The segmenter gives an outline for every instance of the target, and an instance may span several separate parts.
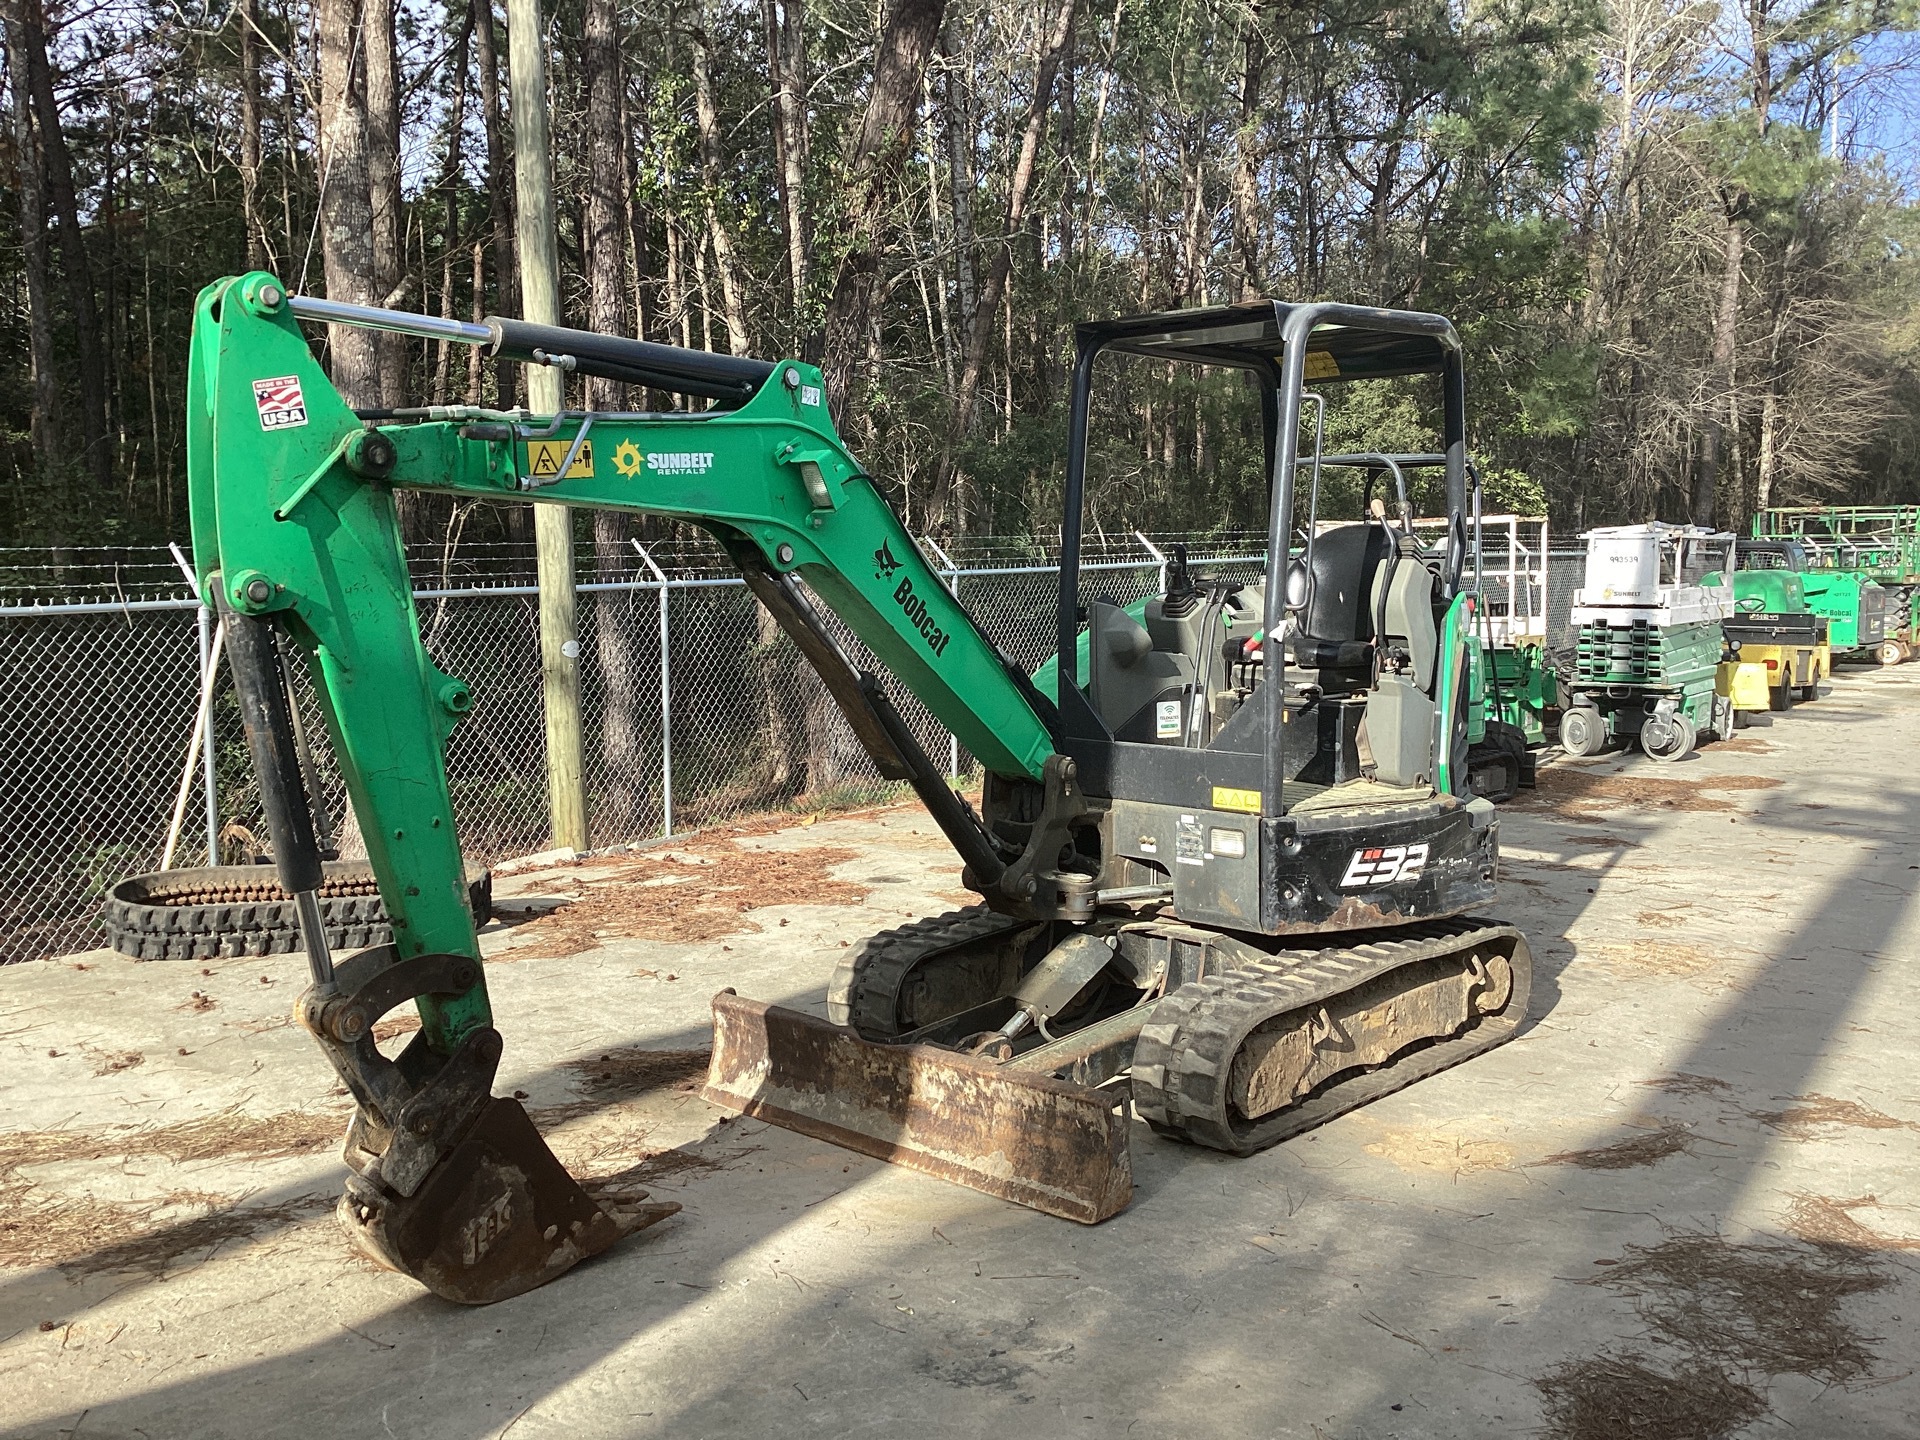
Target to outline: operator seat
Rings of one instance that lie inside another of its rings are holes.
[[[1392,552],[1392,539],[1386,527],[1376,522],[1350,524],[1328,530],[1314,538],[1305,580],[1305,602],[1289,645],[1295,665],[1319,670],[1322,689],[1340,689],[1370,684],[1375,634],[1373,595],[1377,570]]]

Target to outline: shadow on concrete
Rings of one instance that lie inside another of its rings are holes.
[[[687,1215],[580,1268],[560,1284],[487,1310],[460,1311],[415,1291],[355,1331],[93,1408],[86,1435],[363,1435],[376,1423],[405,1436],[588,1434],[740,1435],[806,1428],[834,1434],[978,1434],[983,1425],[1027,1426],[1044,1415],[1057,1433],[1118,1434],[1139,1421],[1160,1435],[1506,1434],[1538,1421],[1532,1385],[1476,1328],[1462,1300],[1482,1288],[1463,1256],[1511,1265],[1519,1235],[1540,1300],[1527,1324],[1570,1336],[1598,1297],[1560,1281],[1649,1233],[1653,1214],[1610,1206],[1622,1181],[1599,1171],[1529,1172],[1519,1193],[1489,1212],[1374,1198],[1374,1182],[1307,1136],[1246,1162],[1153,1142],[1135,1127],[1141,1199],[1109,1223],[1088,1231],[918,1178],[905,1214],[879,1166],[778,1132],[747,1131],[792,1172],[761,1187],[742,1169],[689,1186]],[[1877,956],[1908,921],[1912,883],[1904,850],[1873,852],[1788,930],[1758,938],[1768,957],[1666,1068],[1725,1081],[1744,1097],[1800,1095],[1859,999]],[[1638,855],[1685,861],[1659,815],[1620,809],[1605,824],[1624,841],[1559,888],[1527,888],[1500,909],[1537,937],[1534,1015],[1518,1043],[1466,1067],[1471,1095],[1494,1097],[1525,1072],[1530,1037],[1560,1002],[1560,976],[1579,955],[1568,940],[1605,878]],[[1670,1208],[1711,1227],[1767,1184],[1765,1141],[1736,1145],[1674,1176]],[[1762,830],[1817,833],[1871,824],[1910,834],[1920,819],[1920,795],[1881,786],[1883,808],[1837,805],[1813,824],[1776,791],[1745,814]],[[796,1234],[808,1278],[778,1269],[746,1297],[740,1267],[813,1213],[842,1237],[831,1255]],[[1508,836],[1573,867],[1584,827],[1517,813]],[[1402,1431],[1389,1408],[1404,1403],[1407,1374],[1467,1399]],[[1282,1404],[1271,1389],[1274,1365],[1292,1346],[1317,1357]],[[1229,1185],[1252,1193],[1270,1228],[1218,1218]],[[689,1325],[730,1283],[735,1287],[727,1320]],[[7,1434],[54,1436],[71,1423],[51,1421]],[[1621,1133],[1608,1121],[1592,1137],[1599,1144]],[[1415,1278],[1389,1291],[1382,1272]]]

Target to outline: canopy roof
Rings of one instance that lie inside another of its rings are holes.
[[[1433,313],[1342,305],[1261,300],[1085,323],[1076,327],[1081,343],[1163,359],[1260,368],[1283,358],[1288,334],[1307,333],[1305,379],[1317,382],[1439,372],[1448,354],[1460,351],[1459,339],[1448,319]]]

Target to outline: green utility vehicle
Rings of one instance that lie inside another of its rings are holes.
[[[1734,727],[1731,703],[1718,693],[1718,671],[1725,647],[1720,627],[1732,608],[1732,534],[1656,523],[1587,531],[1584,583],[1576,593],[1570,617],[1575,634],[1574,654],[1560,730],[1562,748],[1574,756],[1597,754],[1610,740],[1635,740],[1650,758],[1669,762],[1688,755],[1702,736],[1726,738]]]
[[[219,609],[282,885],[295,898],[312,979],[297,1012],[354,1098],[341,1222],[366,1254],[458,1302],[487,1303],[547,1282],[648,1219],[601,1207],[564,1171],[517,1100],[491,1094],[502,1050],[467,899],[444,762],[448,736],[482,698],[424,651],[396,524],[396,491],[661,514],[712,531],[839,705],[883,776],[910,784],[954,846],[982,903],[850,946],[828,986],[829,1021],[724,991],[715,997],[708,1098],[796,1130],[1090,1224],[1129,1203],[1132,1118],[1166,1137],[1244,1155],[1506,1041],[1526,1015],[1531,952],[1518,929],[1480,917],[1496,895],[1499,816],[1468,788],[1468,647],[1477,619],[1469,562],[1464,355],[1453,325],[1438,314],[1267,301],[1079,325],[1070,399],[1054,656],[1039,685],[1005,657],[949,591],[834,430],[819,370],[495,318],[475,324],[293,297],[258,272],[207,287],[196,302],[187,420],[195,562],[205,602]],[[1126,365],[1157,380],[1173,364],[1241,385],[1268,520],[1264,574],[1249,582],[1178,574],[1136,614],[1083,592],[1079,538],[1092,467],[1096,378]],[[684,410],[509,412],[455,406],[354,413],[309,350],[303,320],[482,346],[496,357],[689,397]],[[1373,507],[1323,531],[1313,384],[1406,379],[1439,415],[1449,533],[1437,556]],[[277,636],[309,670],[393,928],[393,944],[334,960],[318,912],[320,861],[295,747]],[[986,774],[977,813],[921,748],[879,675],[858,670],[826,624],[825,607],[978,758]],[[374,1023],[413,1002],[423,1026],[396,1059],[375,1047]]]
[[[1836,630],[1832,643],[1836,658],[1876,660],[1885,666],[1902,663],[1920,649],[1920,506],[1830,506],[1774,508],[1758,513],[1753,521],[1755,539],[1799,543],[1806,573],[1850,575],[1879,587],[1883,597],[1877,602],[1857,584],[1833,589],[1827,608],[1834,611],[1853,610],[1861,619],[1848,641]],[[1866,618],[1874,607],[1883,611],[1878,634]]]
[[[1844,659],[1899,664],[1904,652],[1889,631],[1889,592],[1859,571],[1821,565],[1822,552],[1798,538],[1778,537],[1739,541],[1736,550],[1741,571],[1778,571],[1799,576],[1804,603],[1814,615],[1826,621],[1830,666]]]

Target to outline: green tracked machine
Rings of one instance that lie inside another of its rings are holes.
[[[560,1166],[517,1101],[491,1093],[502,1051],[466,894],[444,764],[448,734],[482,698],[434,665],[423,648],[396,525],[395,491],[648,512],[709,529],[840,705],[883,776],[910,784],[953,845],[982,904],[868,940],[831,977],[828,1021],[724,992],[714,997],[710,1100],[1084,1223],[1128,1203],[1132,1118],[1169,1138],[1244,1155],[1502,1043],[1525,1018],[1532,959],[1519,930],[1478,916],[1495,896],[1499,825],[1492,805],[1468,793],[1469,494],[1462,350],[1451,323],[1435,314],[1268,301],[1079,326],[1071,395],[1055,658],[1038,683],[1002,655],[949,593],[830,424],[819,371],[500,319],[470,324],[296,297],[258,272],[210,285],[196,302],[189,402],[192,522],[202,598],[221,614],[282,885],[297,899],[311,979],[296,1012],[355,1099],[339,1218],[366,1254],[452,1300],[483,1304],[542,1284],[656,1216],[603,1209]],[[1266,575],[1247,584],[1176,571],[1138,613],[1082,595],[1079,555],[1095,368],[1106,355],[1241,375],[1256,389],[1269,513]],[[356,414],[333,389],[308,348],[303,319],[479,345],[500,360],[549,365],[684,397],[682,410],[535,414],[447,406]],[[1314,383],[1415,376],[1441,415],[1449,530],[1435,555],[1379,508],[1316,534],[1321,448],[1299,440]],[[293,739],[280,641],[309,671],[393,928],[393,943],[335,958],[313,903],[321,866]],[[977,813],[921,750],[878,675],[858,669],[825,626],[824,606],[977,757],[986,775]],[[374,1023],[412,1003],[423,1026],[395,1058],[374,1046]]]
[[[1732,706],[1718,691],[1718,670],[1725,650],[1721,627],[1732,607],[1732,535],[1657,523],[1594,529],[1583,536],[1587,544],[1583,585],[1575,594],[1570,620],[1574,633],[1573,657],[1560,729],[1562,749],[1575,756],[1597,754],[1610,740],[1635,741],[1649,758],[1668,763],[1688,756],[1702,737],[1728,738],[1733,728]]]
[[[1869,659],[1888,666],[1902,663],[1920,649],[1920,506],[1775,507],[1755,515],[1752,528],[1756,543],[1795,544],[1811,597],[1817,588],[1825,609],[1837,622],[1832,644],[1836,658]]]
[[[1833,558],[1798,538],[1775,538],[1738,540],[1736,551],[1741,569],[1776,570],[1799,576],[1801,595],[1810,611],[1827,624],[1829,667],[1843,660],[1891,665],[1901,663],[1907,651],[1898,638],[1897,619],[1890,615],[1891,592],[1863,573],[1821,561]]]

